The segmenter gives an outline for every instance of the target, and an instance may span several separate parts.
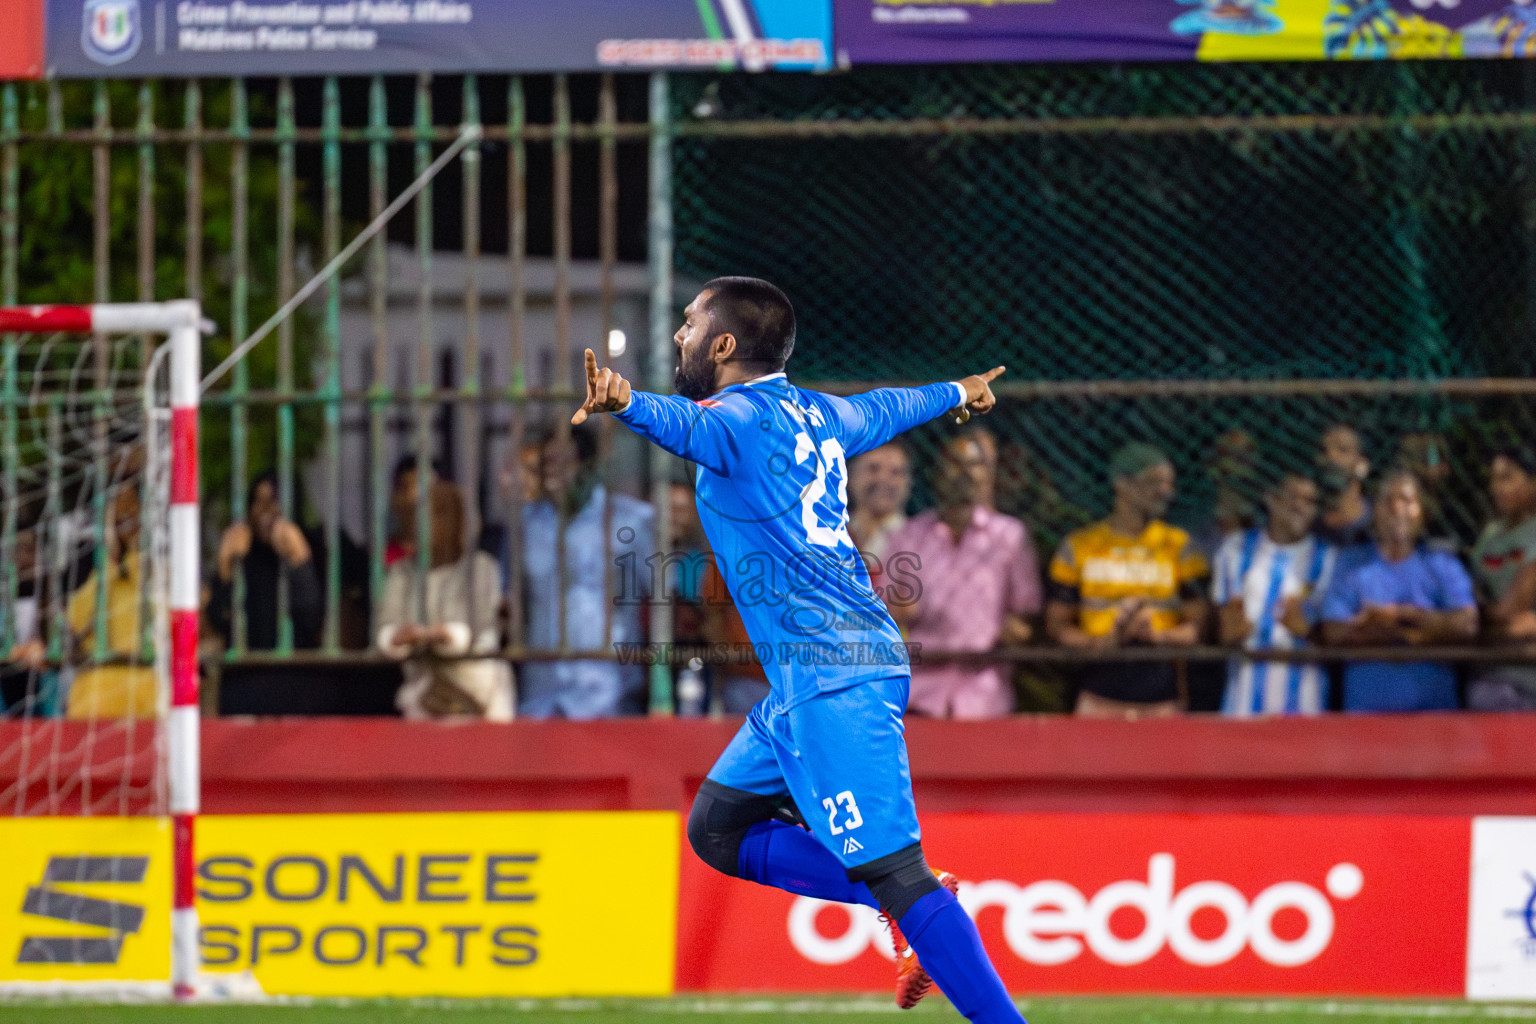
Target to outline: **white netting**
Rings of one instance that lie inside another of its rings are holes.
[[[168,702],[167,534],[170,468],[169,412],[166,406],[166,360],[154,358],[163,337],[38,334],[6,337],[4,403],[0,410],[4,506],[0,524],[0,654],[0,815],[162,815],[167,807],[163,725]]]

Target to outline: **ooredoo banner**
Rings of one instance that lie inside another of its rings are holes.
[[[924,817],[924,846],[932,863],[964,878],[959,892],[1010,990],[1035,993],[1162,992],[1456,996],[1465,986],[1470,821],[1464,818],[1211,816],[948,815]],[[718,876],[686,855],[679,926],[679,989],[718,991],[867,991],[887,988],[893,979],[893,955],[886,930],[873,911],[829,904]]]
[[[888,933],[873,911],[823,903],[718,875],[681,849],[681,818],[664,812],[209,816],[199,820],[197,885],[201,951],[209,980],[247,994],[336,996],[661,995],[676,991],[880,991],[890,987],[894,968]],[[1359,995],[1536,999],[1536,818],[1128,815],[946,815],[926,816],[924,843],[932,862],[961,875],[960,900],[973,916],[1006,983],[1016,992]],[[0,819],[0,987],[163,984],[169,977],[170,826],[163,818]]]
[[[559,4],[533,0],[47,0],[47,67],[59,77],[150,77],[264,75],[331,75],[432,72],[522,72],[660,68],[811,70],[829,67],[832,56],[832,0],[563,0]]]
[[[41,77],[43,70],[43,0],[5,0],[4,24],[0,31],[0,79],[24,79]]]

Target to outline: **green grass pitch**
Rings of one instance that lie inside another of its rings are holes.
[[[962,1020],[943,999],[931,997],[913,1011],[903,1014],[887,999],[873,997],[741,998],[680,998],[661,1000],[436,1000],[288,1002],[279,1004],[176,1006],[149,1003],[136,1005],[0,1000],[0,1019],[7,1024],[317,1024],[635,1024],[853,1024],[860,1019],[956,1021]],[[1020,999],[1019,1006],[1032,1024],[1299,1024],[1417,1022],[1536,1021],[1536,1004],[1469,1004],[1464,1002],[1129,998]]]

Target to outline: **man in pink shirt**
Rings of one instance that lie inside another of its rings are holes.
[[[978,429],[959,435],[946,444],[933,484],[938,507],[914,517],[890,539],[886,565],[891,612],[911,643],[920,645],[922,653],[914,652],[909,709],[940,718],[979,719],[1007,715],[1013,708],[1009,664],[943,663],[926,655],[950,651],[981,651],[1028,642],[1032,632],[1028,617],[1039,612],[1043,602],[1038,560],[1024,522],[991,509],[985,500],[993,491],[996,449]]]

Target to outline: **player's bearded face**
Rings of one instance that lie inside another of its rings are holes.
[[[683,346],[680,350],[680,361],[674,376],[674,389],[677,394],[690,400],[697,401],[708,397],[715,392],[715,365],[710,358],[708,340],[701,340],[691,346]]]

